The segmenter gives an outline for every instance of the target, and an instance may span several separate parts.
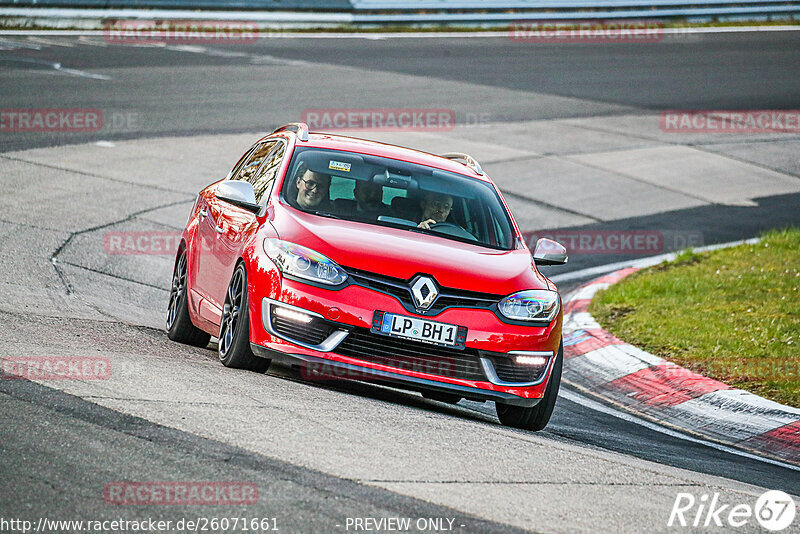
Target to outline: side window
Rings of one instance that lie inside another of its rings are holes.
[[[474,209],[476,202],[473,200],[468,200],[464,199],[462,201],[464,228],[473,235],[478,236],[477,217],[477,213]]]
[[[382,201],[385,205],[392,206],[392,200],[397,197],[407,197],[407,190],[385,186],[383,189],[383,194]]]
[[[241,168],[247,160],[254,149],[254,147],[250,147],[238,161],[234,167],[230,172],[228,176],[232,179],[237,175]]]
[[[334,175],[331,178],[331,183],[329,191],[330,199],[333,200],[340,199],[353,200],[354,196],[355,180],[351,178],[345,178]]]
[[[505,245],[510,241],[510,236],[505,235],[503,228],[498,219],[492,213],[490,216],[493,225],[497,243]]]
[[[274,147],[277,141],[270,141],[258,145],[245,162],[231,179],[234,180],[248,181],[252,183],[252,179],[256,171],[265,158]]]
[[[449,220],[456,223],[463,228],[466,228],[469,217],[469,213],[465,199],[458,197],[453,197],[453,203],[450,214]]]
[[[284,156],[286,146],[284,142],[280,142],[268,156],[266,160],[256,176],[250,181],[254,189],[257,202],[261,203],[263,198],[269,194]]]

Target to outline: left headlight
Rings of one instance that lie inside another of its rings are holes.
[[[502,299],[498,305],[498,309],[502,315],[510,319],[523,321],[546,322],[550,322],[557,314],[559,310],[559,298],[557,292],[548,290],[527,290],[512,294]]]
[[[271,238],[266,238],[263,243],[264,251],[277,266],[282,273],[319,283],[330,285],[340,285],[347,280],[347,273],[331,259],[311,249],[289,242]]]

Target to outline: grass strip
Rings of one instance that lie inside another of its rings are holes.
[[[758,244],[745,245],[698,254],[687,252],[681,253],[676,260],[639,271],[598,294],[591,303],[589,311],[603,327],[625,341],[696,372],[787,405],[800,407],[800,240],[800,228],[766,232]]]

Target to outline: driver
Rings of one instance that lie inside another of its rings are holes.
[[[302,175],[298,177],[296,183],[298,190],[296,201],[301,208],[308,209],[327,209],[329,202],[329,190],[331,181],[331,177],[328,175],[312,171],[308,169]]]
[[[419,228],[429,230],[431,225],[445,222],[450,213],[453,203],[453,199],[450,195],[430,192],[426,192],[423,197],[420,204],[422,211],[422,221],[416,226]]]

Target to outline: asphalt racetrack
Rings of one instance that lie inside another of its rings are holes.
[[[613,250],[579,249],[566,267],[548,269],[565,293],[587,278],[579,270],[680,248],[749,238],[766,229],[800,223],[800,136],[796,129],[731,134],[664,131],[659,120],[666,110],[800,110],[800,31],[669,34],[655,43],[518,43],[502,37],[387,37],[297,38],[276,36],[238,45],[212,43],[110,44],[102,35],[57,36],[0,35],[0,101],[6,110],[78,109],[99,111],[104,123],[98,131],[18,131],[4,123],[0,133],[0,318],[0,356],[107,356],[114,370],[108,380],[36,382],[0,379],[0,513],[2,519],[49,520],[160,519],[174,521],[217,517],[268,518],[283,532],[355,532],[358,518],[410,517],[428,532],[683,532],[691,529],[666,525],[678,493],[718,495],[721,503],[752,505],[767,488],[800,495],[800,469],[653,427],[565,384],[549,427],[536,435],[501,427],[489,403],[442,404],[411,393],[363,383],[314,384],[279,369],[263,375],[223,368],[213,351],[168,342],[163,327],[173,256],[168,249],[122,253],[109,247],[108,235],[123,232],[179,233],[198,190],[223,177],[250,143],[280,124],[299,120],[307,110],[370,109],[447,109],[455,119],[454,127],[420,131],[359,131],[350,133],[434,152],[461,151],[474,155],[502,189],[522,230],[531,234],[648,231],[664,236],[657,249]],[[256,504],[201,506],[118,506],[103,498],[107,485],[122,481],[239,481],[258,487]],[[753,520],[736,531],[763,531]]]

